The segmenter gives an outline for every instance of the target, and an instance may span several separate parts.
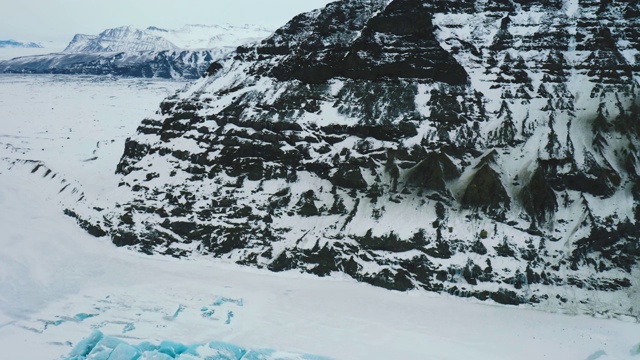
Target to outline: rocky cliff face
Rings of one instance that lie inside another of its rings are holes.
[[[337,271],[372,284],[398,290],[418,288],[510,304],[520,304],[637,316],[640,201],[638,150],[640,143],[640,33],[640,6],[627,0],[391,0],[337,1],[320,10],[297,16],[260,45],[239,48],[232,56],[209,67],[207,76],[189,89],[163,101],[156,116],[143,121],[136,136],[129,139],[117,171],[122,174],[122,201],[99,214],[80,214],[109,233],[116,245],[134,247],[144,252],[181,256],[205,254],[276,271],[296,269],[324,276]]]

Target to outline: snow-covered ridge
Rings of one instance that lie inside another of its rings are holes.
[[[118,52],[154,51],[181,49],[204,49],[234,47],[251,42],[260,40],[270,35],[271,31],[261,27],[248,25],[242,26],[225,25],[225,26],[187,25],[180,29],[174,30],[161,29],[156,27],[150,27],[146,29],[140,29],[130,26],[108,29],[97,35],[89,35],[77,34],[63,52],[67,53]]]
[[[0,48],[40,48],[44,47],[40,44],[33,42],[22,42],[14,40],[0,40]]]
[[[85,35],[79,34],[74,37],[64,52],[69,53],[117,52],[157,51],[164,50],[173,50],[178,48],[167,40],[159,36],[155,36],[147,32],[128,26],[111,29],[108,29],[96,36]]]
[[[177,79],[196,79],[202,76],[211,63],[223,58],[239,46],[258,41],[272,33],[268,30],[258,26],[236,26],[226,25],[222,26],[189,25],[177,30],[168,30],[152,27],[143,30],[128,26],[105,30],[100,35],[76,35],[63,52],[36,56],[26,56],[0,62],[0,73],[28,73],[113,75],[137,77],[155,77]]]
[[[0,73],[55,74],[72,74],[109,75],[133,77],[160,78],[187,80],[200,78],[212,63],[224,57],[229,53],[229,49],[214,48],[203,50],[172,50],[121,52],[61,53],[20,57],[5,61],[0,61]]]
[[[161,29],[154,27],[149,27],[145,31],[155,35],[166,39],[179,48],[188,49],[221,48],[225,48],[230,47],[234,48],[240,45],[259,41],[271,35],[273,30],[260,26],[245,24],[247,25],[186,25],[180,29],[172,30]]]

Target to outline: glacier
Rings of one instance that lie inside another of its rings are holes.
[[[0,346],[6,359],[66,359],[77,344],[97,330],[107,337],[120,339],[139,350],[151,351],[165,339],[182,345],[209,344],[213,339],[247,349],[276,349],[295,354],[311,354],[336,359],[434,358],[439,359],[587,359],[590,355],[606,353],[601,359],[636,359],[640,342],[640,326],[633,318],[603,319],[607,314],[578,315],[570,308],[545,313],[525,304],[513,307],[415,290],[403,292],[384,290],[337,274],[322,278],[293,271],[274,273],[204,256],[179,259],[158,255],[146,255],[114,247],[107,238],[96,238],[79,229],[74,219],[63,215],[63,210],[75,205],[83,194],[96,209],[123,198],[118,187],[120,177],[113,172],[126,138],[138,125],[139,119],[154,111],[158,102],[186,85],[182,82],[85,76],[43,76],[1,75],[0,111],[6,115],[0,118],[0,230]],[[227,324],[228,312],[235,314]],[[119,351],[132,351],[123,345]]]
[[[75,346],[64,360],[140,360],[144,359],[151,360],[235,360],[329,360],[329,358],[312,355],[291,353],[267,349],[253,350],[248,350],[232,344],[216,341],[188,345],[170,341],[162,341],[158,346],[145,341],[138,345],[131,345],[121,339],[105,336],[101,331],[95,331]]]

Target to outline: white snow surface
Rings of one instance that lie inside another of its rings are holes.
[[[102,77],[1,75],[0,82],[0,229],[0,346],[6,359],[59,359],[65,357],[78,342],[96,330],[133,344],[170,340],[189,344],[221,340],[254,349],[268,348],[345,359],[626,359],[637,358],[640,342],[640,325],[636,322],[540,312],[526,307],[505,307],[421,291],[403,293],[377,288],[340,275],[322,278],[295,272],[273,273],[206,258],[177,259],[136,253],[113,246],[107,238],[93,238],[78,227],[73,219],[62,214],[65,204],[85,195],[95,207],[109,197],[117,196],[117,176],[113,174],[125,137],[133,133],[140,120],[155,110],[159,100],[185,83],[144,79],[117,79]],[[59,189],[66,183],[78,191]]]
[[[246,25],[233,25],[229,24],[221,25],[204,25],[190,24],[174,30],[161,29],[154,27],[148,27],[145,31],[164,38],[168,40],[179,48],[188,49],[236,47],[239,45],[253,42],[261,40],[269,36],[273,31],[262,26],[245,24]]]

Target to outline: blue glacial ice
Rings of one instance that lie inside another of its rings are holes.
[[[78,313],[72,318],[77,321],[81,321],[97,316],[97,314],[90,314],[82,313]]]
[[[241,307],[243,306],[243,300],[242,298],[238,299],[229,298],[225,297],[218,297],[212,304],[212,306],[220,306],[224,304],[229,303],[234,304]]]
[[[111,352],[107,360],[125,360],[138,359],[141,355],[138,348],[125,343],[120,343],[122,344],[117,345],[115,349]]]
[[[186,345],[179,343],[171,341],[162,341],[158,349],[158,352],[163,353],[170,356],[171,358],[175,358],[179,355],[185,352],[188,348]]]
[[[126,345],[125,341],[112,337],[103,337],[95,346],[91,351],[86,357],[87,359],[96,360],[107,360],[111,359],[111,354],[121,345]]]
[[[77,360],[85,359],[86,357],[93,349],[97,344],[104,336],[102,332],[98,331],[94,331],[90,336],[84,339],[77,344],[72,350],[69,355],[68,359],[72,360],[79,359]]]
[[[143,342],[137,345],[127,343],[123,340],[114,337],[106,336],[101,331],[94,331],[90,336],[78,343],[64,360],[329,360],[325,357],[303,354],[298,354],[267,349],[252,350],[228,343],[217,341],[188,345],[172,341],[163,341],[158,345],[147,342]]]

